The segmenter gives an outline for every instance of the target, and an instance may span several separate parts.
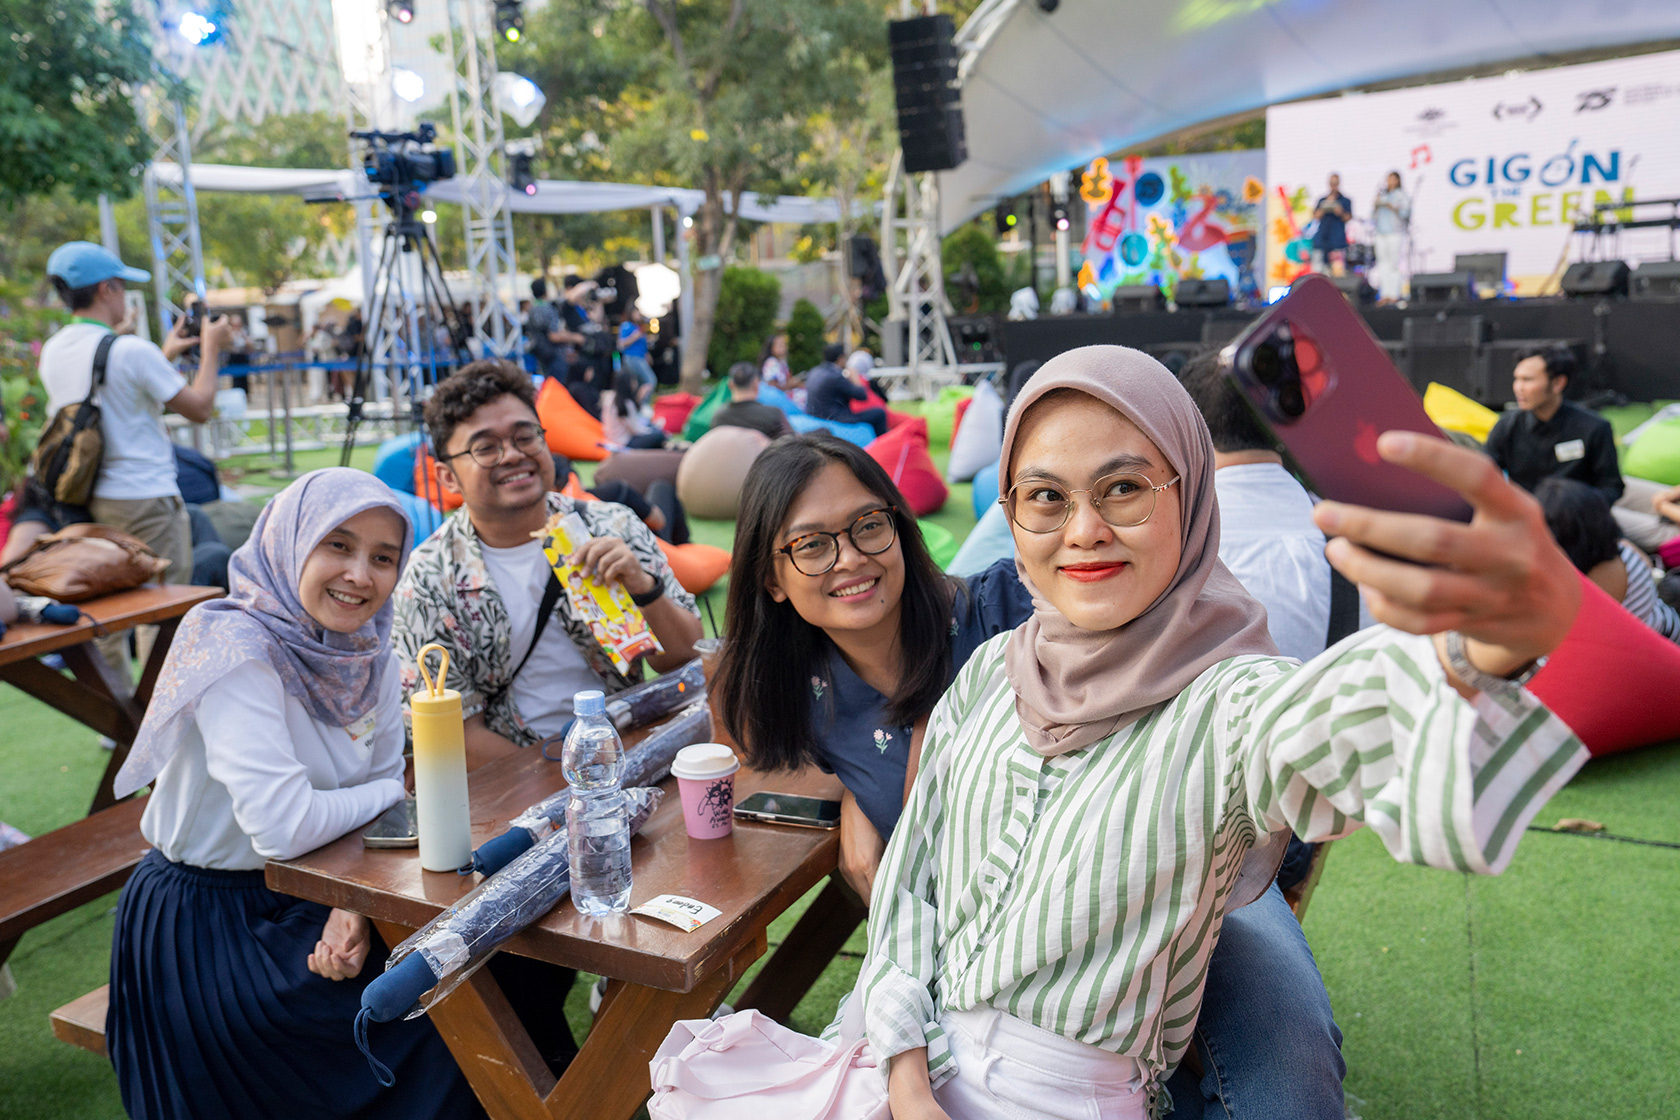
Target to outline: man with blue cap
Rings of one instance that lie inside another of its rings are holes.
[[[102,340],[113,333],[119,335],[107,350],[103,383],[96,395],[105,452],[87,511],[93,520],[136,536],[171,564],[164,577],[177,584],[190,581],[192,569],[191,525],[177,483],[172,445],[161,418],[166,409],[199,423],[211,419],[221,354],[233,332],[225,316],[203,323],[201,340],[184,334],[185,319],[178,320],[162,348],[130,334],[123,284],[150,280],[149,272],[126,266],[113,252],[84,240],[61,245],[48,259],[47,276],[75,317],[42,345],[38,372],[48,395],[49,414],[86,399],[93,384],[95,362]],[[173,361],[196,345],[201,350],[197,374],[190,383],[174,368]],[[100,645],[113,665],[124,669],[124,637]]]

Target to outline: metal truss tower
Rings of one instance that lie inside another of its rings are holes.
[[[517,315],[517,294],[512,292],[516,267],[500,97],[496,88],[497,66],[494,51],[495,34],[491,0],[448,0],[454,77],[451,104],[457,144],[458,176],[462,179],[467,267],[480,280],[480,289],[474,298],[471,329],[497,357],[519,357],[523,335]],[[501,289],[505,281],[511,301]]]
[[[906,323],[904,371],[911,393],[927,396],[942,381],[954,380],[960,371],[946,318],[951,309],[944,290],[937,177],[935,173],[909,174],[902,170],[902,152],[895,152],[887,180],[882,214],[881,249],[883,269],[888,280],[889,319]]]

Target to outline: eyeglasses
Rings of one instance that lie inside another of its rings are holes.
[[[1058,531],[1070,520],[1076,494],[1086,493],[1100,517],[1113,528],[1126,528],[1144,524],[1154,512],[1159,493],[1181,481],[1176,476],[1167,483],[1154,486],[1146,476],[1133,473],[1117,473],[1100,479],[1087,489],[1069,489],[1044,479],[1028,479],[1016,484],[999,500],[1014,523],[1027,532],[1041,534]]]
[[[838,533],[819,531],[801,535],[774,551],[788,556],[797,571],[808,576],[820,576],[831,570],[840,559],[839,537],[844,534],[860,554],[877,555],[891,547],[896,538],[896,524],[893,507],[883,507],[863,513],[847,528]]]
[[[470,455],[475,463],[484,468],[493,468],[503,461],[507,449],[510,445],[517,454],[532,457],[540,450],[547,451],[544,441],[545,429],[534,425],[526,425],[518,428],[509,440],[486,436],[475,440],[462,452],[440,457],[440,461],[446,462],[464,455]]]

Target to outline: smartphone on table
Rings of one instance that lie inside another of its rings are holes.
[[[734,812],[737,819],[823,829],[839,828],[841,806],[839,801],[821,799],[807,796],[761,791],[748,796],[735,805]]]
[[[1220,352],[1220,367],[1264,425],[1273,433],[1290,464],[1310,490],[1323,498],[1396,512],[1417,513],[1468,523],[1473,508],[1455,491],[1406,468],[1385,462],[1376,451],[1380,433],[1400,429],[1445,438],[1424,410],[1421,399],[1341,292],[1328,278],[1315,274],[1306,276]]]
[[[388,809],[362,833],[364,846],[373,849],[413,848],[418,846],[417,810],[415,797],[411,794]]]

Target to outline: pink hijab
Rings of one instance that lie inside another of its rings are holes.
[[[1047,758],[1090,746],[1174,696],[1215,663],[1242,654],[1278,655],[1267,631],[1265,612],[1218,559],[1220,532],[1211,437],[1190,396],[1167,369],[1140,351],[1114,346],[1089,346],[1068,351],[1046,362],[1025,385],[1011,410],[1003,439],[1000,484],[1007,490],[1021,418],[1037,399],[1056,389],[1073,389],[1100,400],[1130,419],[1154,442],[1181,480],[1178,486],[1182,511],[1182,554],[1173,581],[1143,613],[1114,631],[1091,631],[1078,628],[1059,613],[1033,584],[1018,559],[1017,569],[1036,606],[1032,617],[1009,635],[1005,668],[1016,695],[1016,708],[1030,744]]]

